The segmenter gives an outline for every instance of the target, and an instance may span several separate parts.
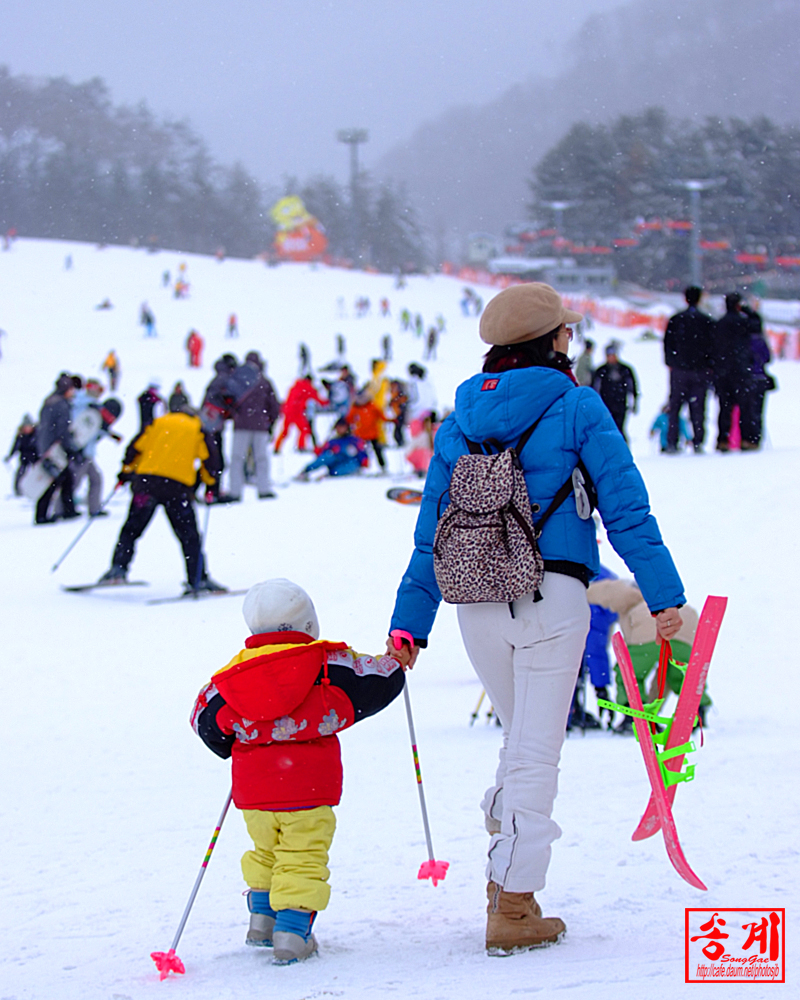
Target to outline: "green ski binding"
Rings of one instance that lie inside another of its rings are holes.
[[[658,713],[665,699],[660,699],[644,705],[641,711],[606,700],[597,698],[598,706],[629,716],[643,719],[649,723],[664,727],[661,732],[650,732],[665,789],[681,782],[694,781],[695,765],[688,765],[680,771],[672,771],[665,766],[665,762],[676,757],[684,756],[696,750],[695,744],[691,740],[679,746],[665,749],[674,717],[662,717]],[[638,734],[634,727],[634,734],[638,742]]]

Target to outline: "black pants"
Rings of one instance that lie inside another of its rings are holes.
[[[385,460],[383,452],[383,446],[379,440],[375,439],[368,442],[371,444],[380,468],[383,470],[385,469]]]
[[[719,402],[718,433],[718,444],[728,444],[733,408],[738,405],[740,410],[740,427],[742,440],[755,443],[760,439],[760,431],[754,418],[752,397],[750,391],[750,383],[742,376],[731,376],[717,379],[715,387]]]
[[[121,530],[112,561],[113,566],[126,570],[133,558],[136,542],[146,529],[159,505],[163,506],[172,528],[182,547],[187,570],[187,582],[194,587],[204,575],[204,565],[194,509],[192,488],[176,481],[156,476],[136,476],[132,483],[133,494],[127,520]]]
[[[627,441],[628,440],[624,429],[625,422],[627,415],[627,409],[626,405],[621,408],[613,408],[606,403],[607,406],[616,425],[620,431],[623,437]]]
[[[223,435],[220,431],[205,434],[205,442],[209,453],[209,457],[205,464],[206,469],[215,480],[213,485],[209,487],[209,491],[215,496],[219,496],[220,491],[222,474],[225,467],[223,448]]]
[[[671,450],[676,449],[678,444],[680,411],[683,404],[688,403],[693,433],[693,444],[697,449],[704,443],[705,435],[707,381],[703,374],[689,370],[672,369],[670,375],[669,422],[667,441],[667,447]]]
[[[75,513],[73,497],[73,481],[70,469],[68,465],[53,481],[37,501],[35,516],[36,523],[43,523],[47,521],[50,504],[56,492],[60,491],[62,507],[62,515],[71,516]]]

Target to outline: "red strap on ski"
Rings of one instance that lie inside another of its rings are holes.
[[[669,661],[672,657],[672,651],[670,642],[666,640],[662,640],[659,658],[657,678],[658,684],[658,690],[657,695],[658,699],[662,699],[665,693],[667,677],[667,672]]]

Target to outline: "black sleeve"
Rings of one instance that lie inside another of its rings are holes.
[[[402,691],[405,681],[405,675],[402,669],[398,669],[388,676],[372,675],[359,676],[349,667],[334,664],[328,666],[328,673],[331,684],[341,689],[352,703],[354,711],[354,724],[377,713],[390,704]]]
[[[206,745],[216,754],[224,759],[228,759],[231,755],[236,736],[223,733],[217,724],[216,719],[217,712],[226,704],[221,695],[218,694],[211,698],[207,706],[200,714],[197,719],[197,733]]]

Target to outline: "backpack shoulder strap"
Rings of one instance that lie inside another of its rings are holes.
[[[560,488],[542,516],[536,523],[535,528],[539,537],[549,517],[555,512],[574,489],[572,473]],[[579,459],[576,468],[580,470],[584,478],[584,484],[592,510],[596,509],[596,489],[589,473],[581,459]]]

